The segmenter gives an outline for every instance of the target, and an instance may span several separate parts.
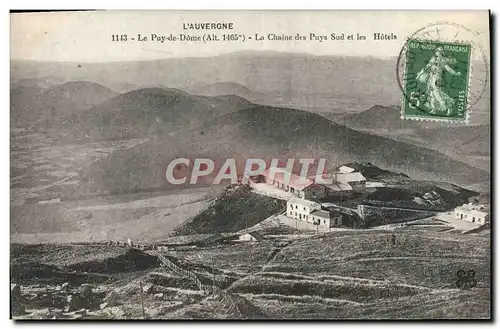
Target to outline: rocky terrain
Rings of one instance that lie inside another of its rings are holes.
[[[400,319],[419,319],[486,318],[490,317],[489,296],[489,236],[482,233],[464,235],[451,232],[441,223],[424,221],[419,224],[399,228],[392,232],[372,230],[327,233],[319,235],[307,234],[270,235],[263,232],[264,240],[256,242],[233,242],[234,237],[188,240],[183,244],[158,241],[154,244],[144,245],[122,243],[119,247],[106,241],[99,245],[11,245],[11,294],[12,316],[16,319],[249,319],[259,318],[280,319],[387,319],[396,317]],[[472,270],[477,274],[478,285],[470,289],[458,289],[455,284],[457,270]],[[394,245],[390,243],[391,234],[396,237]]]

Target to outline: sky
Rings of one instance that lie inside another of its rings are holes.
[[[309,53],[315,55],[371,56],[385,58],[398,56],[406,38],[429,24],[443,21],[448,23],[439,25],[441,37],[471,41],[489,53],[489,17],[487,11],[281,11],[102,11],[98,12],[79,12],[11,14],[11,59],[19,60],[98,62],[151,60],[174,57],[202,57],[247,50],[260,50]],[[150,37],[152,33],[162,36],[185,34],[202,35],[213,31],[183,31],[183,23],[232,22],[235,29],[229,31],[214,31],[221,39],[225,32],[245,35],[245,42],[179,42],[137,41],[137,34]],[[307,41],[264,41],[248,40],[249,35],[255,39],[256,33],[265,37],[270,33],[294,36],[298,33],[306,37]],[[311,34],[328,36],[332,33],[346,36],[359,34],[366,36],[367,40],[353,41],[323,41],[309,40]],[[396,40],[375,41],[372,36],[376,32],[396,35]],[[128,34],[128,42],[112,42],[112,34]],[[477,50],[473,55],[476,60],[483,58]],[[456,27],[455,23],[464,27]]]

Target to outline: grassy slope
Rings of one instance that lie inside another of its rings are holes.
[[[210,281],[212,260],[215,260],[217,284],[230,283],[228,290],[242,306],[244,316],[251,317],[256,311],[260,316],[275,319],[310,318],[393,318],[486,318],[490,315],[489,237],[439,232],[422,229],[397,232],[397,246],[389,246],[387,242],[390,233],[378,231],[337,232],[319,236],[286,237],[289,243],[284,244],[269,236],[265,242],[170,252],[166,255],[178,257],[176,262],[199,273],[200,277]],[[154,287],[144,298],[149,312],[155,311],[158,318],[222,318],[231,316],[223,312],[224,305],[209,299],[196,299],[191,286],[181,287],[181,279],[164,272],[154,275],[160,269],[151,269],[146,272],[129,273],[139,280],[154,283]],[[125,254],[114,247],[52,246],[13,246],[11,253],[16,268],[38,256],[40,264],[61,266],[112,275],[105,265],[115,268]],[[119,307],[131,316],[140,310],[136,284],[113,282],[124,305]],[[461,269],[475,269],[479,286],[470,290],[459,290],[454,287],[455,273]],[[191,300],[175,312],[162,311],[161,305],[178,298]],[[78,280],[66,274],[58,280],[53,273],[50,277],[61,282]],[[127,263],[139,271],[146,267],[134,266],[136,258],[127,256]],[[153,294],[162,291],[165,296],[163,301],[154,299]],[[130,288],[135,299],[131,301],[123,291]],[[91,282],[102,282],[105,278],[86,278]],[[146,261],[150,257],[140,253],[138,260]],[[147,267],[157,265],[148,261]]]
[[[283,209],[284,205],[284,201],[250,192],[251,188],[245,184],[244,186],[230,187],[221,194],[209,207],[174,231],[174,235],[183,235],[207,233],[228,232],[234,232],[254,225]]]
[[[81,114],[74,115],[70,118],[71,123],[64,127],[70,130],[74,130],[77,134],[74,138],[83,137],[78,135],[84,133],[88,135],[87,139],[100,140],[134,137],[148,137],[158,135],[164,136],[176,128],[180,127],[184,129],[197,126],[206,120],[252,105],[247,100],[234,96],[207,97],[188,94],[176,89],[166,89],[155,87],[135,90],[110,99],[97,105]]]
[[[491,129],[490,125],[478,125],[475,126],[435,128],[431,129],[422,129],[418,131],[419,135],[430,143],[435,144],[455,150],[460,153],[483,156],[490,156],[490,149]]]
[[[396,233],[398,245],[393,247],[387,243],[391,233],[379,231],[336,232],[320,236],[314,236],[291,239],[289,245],[280,247],[270,241],[257,244],[244,244],[219,248],[173,252],[175,256],[185,258],[210,265],[212,259],[216,259],[217,268],[238,271],[243,276],[229,287],[229,291],[243,297],[267,317],[275,319],[306,318],[357,318],[485,318],[489,317],[490,283],[489,238],[476,235],[464,235],[442,232],[423,227]],[[477,271],[478,286],[471,290],[459,290],[454,287],[455,273],[460,269]],[[266,258],[266,251],[263,246],[280,249],[275,257]]]
[[[335,318],[384,318],[405,317],[410,318],[427,317],[446,318],[469,317],[487,317],[489,313],[489,292],[490,282],[489,239],[478,236],[465,236],[448,233],[433,233],[425,229],[397,234],[398,245],[394,247],[388,246],[389,233],[372,231],[337,233],[297,240],[284,249],[264,269],[285,274],[295,273],[299,275],[286,282],[283,278],[273,281],[261,276],[247,277],[248,282],[241,281],[234,285],[236,291],[249,292],[251,287],[258,287],[260,292],[279,294],[274,297],[251,295],[253,302],[269,312],[271,316],[281,317],[285,314],[310,318],[328,317]],[[455,273],[460,269],[477,271],[478,287],[470,291],[461,291],[454,288]],[[302,300],[301,291],[309,291],[309,295],[324,295],[320,300]],[[358,305],[343,304],[329,299],[352,300],[362,304]],[[301,275],[308,276],[310,280],[297,280]],[[304,309],[299,310],[296,303],[303,303]],[[325,285],[325,280],[331,280],[330,285]],[[420,287],[415,290],[405,285]],[[280,293],[275,287],[281,287]],[[374,294],[380,297],[373,299]]]
[[[103,86],[96,83],[85,81],[74,81],[50,87],[49,89],[25,88],[21,87],[15,88],[11,91],[12,101],[12,108],[11,112],[14,120],[18,123],[27,124],[37,121],[42,128],[54,125],[58,125],[59,121],[63,120],[72,114],[88,109],[100,103],[110,99],[119,94]]]
[[[355,129],[364,129],[377,131],[377,129],[404,130],[408,131],[407,139],[416,145],[420,145],[419,141],[425,141],[429,146],[436,145],[436,149],[443,148],[454,150],[458,153],[487,156],[490,154],[490,125],[460,126],[440,126],[435,123],[429,122],[411,122],[400,119],[400,107],[394,106],[388,107],[376,105],[365,111],[347,117],[346,124]],[[338,116],[339,122],[343,122],[341,116]]]
[[[105,246],[65,245],[29,245],[13,244],[11,248],[11,263],[16,265],[31,263],[37,263],[52,266],[64,267],[77,270],[104,273],[133,270],[155,266],[156,264],[156,257],[147,255],[141,251],[113,246]]]
[[[268,270],[289,272],[344,275],[381,280],[389,280],[436,288],[451,287],[456,270],[473,267],[483,277],[478,281],[483,284],[488,284],[489,276],[487,251],[489,247],[489,240],[482,237],[455,235],[449,233],[413,232],[405,232],[397,233],[398,246],[392,247],[387,243],[391,233],[372,231],[357,231],[359,232],[335,233],[324,236],[318,236],[294,242],[281,252],[268,267]]]

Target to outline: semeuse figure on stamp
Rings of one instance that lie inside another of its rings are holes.
[[[454,70],[449,66],[457,63],[457,59],[444,56],[441,47],[437,47],[434,55],[420,72],[418,72],[416,77],[419,82],[426,84],[426,90],[427,98],[424,105],[429,109],[431,114],[445,114],[448,116],[452,115],[452,111],[456,100],[452,98],[441,89],[440,84],[444,71],[456,76],[460,76],[462,74]]]

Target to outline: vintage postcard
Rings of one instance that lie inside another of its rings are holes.
[[[490,12],[482,11],[82,11],[78,12],[11,13],[10,110],[10,250],[11,319],[19,320],[107,319],[188,320],[200,319],[335,320],[491,319],[491,215]]]

